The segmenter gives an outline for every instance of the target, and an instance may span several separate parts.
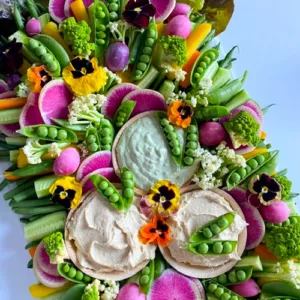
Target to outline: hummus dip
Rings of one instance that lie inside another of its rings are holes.
[[[168,223],[172,229],[173,239],[167,247],[172,258],[177,262],[200,268],[207,267],[214,268],[222,266],[233,260],[238,261],[240,258],[236,249],[232,254],[224,255],[205,255],[203,256],[194,254],[185,249],[184,248],[188,242],[191,235],[206,224],[220,216],[233,211],[230,205],[223,197],[216,193],[211,191],[207,191],[195,190],[182,195],[180,208],[178,212]],[[244,230],[247,225],[245,221],[237,213],[234,220],[234,221],[229,228],[222,232],[212,240],[223,240],[238,241],[239,234]]]
[[[136,269],[134,273],[136,273],[146,265],[149,261],[155,257],[156,246],[152,245],[145,245],[141,243],[138,238],[138,233],[141,227],[146,224],[147,220],[139,211],[138,207],[134,203],[126,214],[124,214],[116,210],[95,190],[85,196],[81,205],[75,211],[67,223],[67,233],[66,237],[69,243],[73,245],[75,256],[74,261],[79,269],[90,270],[94,273],[107,274],[114,273],[128,273],[130,278],[132,269]]]
[[[122,133],[115,148],[115,153],[117,160],[118,168],[128,167],[135,175],[135,186],[140,189],[148,191],[155,182],[163,179],[175,183],[179,186],[184,185],[194,174],[197,168],[197,163],[189,167],[182,168],[175,163],[172,158],[167,141],[158,121],[153,113],[142,116],[126,127]],[[183,149],[184,139],[184,131],[181,129],[177,129],[180,143]]]

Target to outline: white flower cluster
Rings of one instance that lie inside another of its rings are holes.
[[[20,97],[28,97],[28,96],[30,92],[30,88],[23,82],[20,83],[20,84],[16,86],[15,91],[17,96]]]
[[[197,96],[196,94],[195,94],[191,96],[191,102],[192,106],[196,107],[197,104],[201,105],[205,107],[208,106],[209,102],[207,96],[212,86],[212,80],[208,78],[203,78],[201,81]]]
[[[228,147],[226,147],[226,142],[222,142],[216,149],[217,151],[217,155],[223,159],[225,164],[227,165],[231,165],[231,164],[245,168],[246,166],[246,161],[244,157],[242,155],[236,154],[236,152]]]
[[[107,26],[111,32],[112,33],[118,32],[118,28],[119,24],[118,22],[109,22],[109,24]]]
[[[122,81],[122,79],[116,74],[108,69],[108,68],[105,67],[103,68],[108,77],[109,78],[113,81],[116,81],[119,85]]]
[[[300,279],[299,266],[298,268],[293,260],[289,260],[288,262],[287,260],[287,264],[289,268],[289,271],[292,281],[295,285],[297,289],[300,289]]]
[[[166,100],[168,105],[172,104],[174,101],[179,100],[185,100],[187,96],[187,94],[183,91],[179,90],[178,93],[174,93],[174,91],[171,95],[171,97]]]
[[[100,300],[115,300],[119,292],[119,285],[116,281],[110,280],[105,280],[101,282],[99,286],[100,296]]]
[[[176,69],[171,66],[170,64],[166,63],[162,63],[161,66],[162,70],[163,68],[166,73],[174,73],[176,83],[177,82],[184,81],[186,76],[187,72],[184,71],[180,68]]]
[[[49,145],[48,150],[48,154],[49,152],[50,156],[54,158],[59,157],[62,151],[60,148],[57,143],[53,142],[53,143]]]

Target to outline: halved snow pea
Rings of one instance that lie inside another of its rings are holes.
[[[197,122],[193,120],[192,124],[187,128],[186,135],[184,150],[183,157],[183,165],[188,166],[189,166],[193,165],[195,161],[195,157],[194,153],[195,151],[199,146],[199,134]]]
[[[142,79],[146,74],[151,65],[152,57],[158,36],[156,24],[154,18],[150,23],[147,29],[146,28],[142,34],[142,38],[139,53],[137,56],[132,77],[133,81],[137,81]]]
[[[88,124],[89,125],[87,121],[87,124],[75,124],[71,125],[68,120],[61,119],[57,119],[51,118],[53,121],[61,127],[66,128],[75,132],[85,132],[87,128]]]
[[[244,300],[246,299],[233,292],[229,289],[217,282],[213,280],[206,280],[202,282],[204,286],[206,291],[211,295],[213,296],[218,300]]]
[[[222,117],[230,115],[230,111],[224,106],[208,106],[196,110],[195,113],[195,118],[199,121],[203,121],[207,120],[218,119]]]
[[[81,300],[85,290],[86,286],[85,284],[78,284],[69,288],[59,299],[60,300]]]
[[[217,281],[217,282],[225,286],[230,285],[239,284],[244,282],[251,278],[253,272],[253,268],[252,267],[249,267],[245,268],[236,268],[231,270],[231,271],[221,275],[214,279]]]
[[[139,285],[140,291],[146,295],[148,294],[151,288],[152,284],[154,280],[155,268],[155,260],[151,260],[147,266],[143,269],[142,268],[141,274],[139,280]]]
[[[124,202],[122,197],[119,193],[118,191],[112,183],[106,178],[100,175],[95,174],[90,177],[91,180],[94,185],[99,193],[116,209],[120,211],[124,210]]]
[[[100,148],[100,143],[97,130],[93,126],[89,126],[89,127],[86,132],[86,136],[85,141],[87,148],[90,153],[94,153],[98,151]]]
[[[216,236],[231,226],[235,218],[235,213],[230,212],[221,216],[206,224],[195,232],[191,237],[189,241],[191,243],[199,243],[199,242],[208,240]]]
[[[218,69],[218,65],[214,64],[218,58],[219,56],[219,51],[216,49],[210,49],[203,52],[196,61],[193,67],[190,80],[193,87],[199,87],[200,84],[203,77],[208,75],[207,74],[211,72],[210,70],[215,69],[209,77],[213,77]]]
[[[109,13],[110,21],[113,22],[118,21],[120,19],[121,15],[121,0],[107,0],[107,5],[106,3]]]
[[[112,148],[113,141],[114,137],[114,128],[112,124],[109,120],[102,118],[100,122],[99,130],[98,133],[98,137],[100,142],[100,146],[101,150],[111,150]]]
[[[225,255],[230,254],[234,252],[237,246],[237,241],[228,241],[218,240],[210,241],[212,240],[208,240],[197,243],[191,243],[187,244],[186,249],[191,252],[195,254],[202,255]]]
[[[70,263],[60,263],[62,264],[58,264],[57,269],[58,273],[63,277],[72,282],[79,283],[79,284],[83,283],[84,284],[88,284],[92,282],[93,278],[92,278],[89,276],[80,271],[74,264]]]
[[[271,152],[267,152],[256,156],[247,160],[247,164],[245,168],[241,167],[236,168],[231,171],[226,180],[226,184],[228,189],[230,190],[245,181],[243,186],[247,187],[250,179],[254,176],[259,174],[266,173],[271,174],[276,167],[278,159],[279,151],[275,151]]]
[[[48,125],[42,124],[44,125],[38,125],[25,127],[17,131],[19,133],[30,138],[34,138],[42,140],[57,142],[77,143],[78,141],[77,135],[71,130],[65,128],[61,128],[53,125]]]
[[[127,168],[122,168],[121,171],[122,192],[123,202],[124,200],[124,205],[125,209],[129,209],[132,203],[133,203],[134,195],[134,176],[132,172]]]
[[[113,123],[116,129],[118,130],[127,122],[131,115],[136,105],[136,101],[134,101],[128,100],[130,101],[126,101],[121,104],[115,114],[114,117]]]
[[[181,164],[182,154],[182,150],[178,135],[176,131],[174,126],[169,122],[164,113],[156,112],[156,116],[163,131],[167,141],[173,159],[175,163],[179,165]]]

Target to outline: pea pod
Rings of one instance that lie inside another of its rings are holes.
[[[100,143],[98,135],[98,133],[95,127],[91,126],[90,125],[86,132],[85,142],[88,150],[90,153],[94,153],[98,151],[100,147]]]
[[[163,131],[167,141],[173,159],[175,163],[179,165],[181,164],[182,156],[182,149],[180,143],[179,138],[174,126],[169,122],[164,113],[156,112],[156,116]]]
[[[114,116],[114,118],[113,122],[114,126],[117,130],[119,129],[127,122],[131,115],[136,105],[136,102],[134,101],[130,101],[130,100],[122,103],[116,112]]]
[[[134,42],[130,52],[130,55],[128,64],[133,64],[136,60],[137,57],[139,53],[139,49],[140,49],[143,37],[142,33],[140,32],[139,32]]]
[[[23,18],[20,12],[19,8],[17,4],[17,2],[15,2],[13,10],[13,15],[15,23],[17,27],[17,28],[23,32],[25,32],[25,26]]]
[[[230,115],[230,111],[224,106],[208,106],[196,110],[195,113],[195,117],[198,121],[202,121],[216,119]]]
[[[186,249],[191,252],[202,256],[207,255],[226,255],[230,254],[234,252],[237,246],[237,241],[220,241],[216,240],[212,241],[210,240],[208,241],[204,241],[197,243],[191,243],[187,244]]]
[[[100,146],[101,150],[109,150],[109,152],[112,148],[113,141],[114,137],[114,128],[112,124],[109,120],[102,118],[104,119],[101,119],[99,127],[98,136],[100,142]]]
[[[85,284],[77,284],[68,289],[59,299],[62,300],[81,300],[85,290],[86,286]]]
[[[183,165],[186,166],[190,166],[194,164],[195,160],[194,152],[199,146],[199,132],[197,122],[193,120],[191,125],[187,128],[186,135],[184,150],[183,157]]]
[[[221,275],[214,279],[217,282],[225,286],[243,283],[244,282],[251,278],[253,272],[253,268],[252,267],[249,267],[245,268],[237,268],[233,269],[229,272]]]
[[[209,49],[205,51],[198,58],[195,63],[193,67],[190,80],[193,87],[197,87],[201,84],[201,80],[209,74],[207,73],[212,73],[207,77],[213,77],[217,71],[218,69],[218,65],[217,63],[215,64],[219,56],[219,51],[216,49]]]
[[[273,223],[267,222],[266,224],[266,228],[268,229],[272,229],[274,227],[285,227],[291,224],[299,223],[300,221],[300,216],[290,216],[285,222],[281,223]]]
[[[271,296],[273,297],[268,297],[264,299],[267,300],[292,300],[296,299],[295,300],[299,298],[290,297],[286,296]]]
[[[205,241],[212,238],[216,236],[231,226],[235,218],[235,214],[231,212],[221,216],[206,224],[195,232],[191,237],[189,241],[191,243],[198,243],[202,241]]]
[[[129,209],[132,203],[133,203],[134,195],[134,176],[132,172],[127,168],[122,168],[121,171],[122,192],[122,195],[124,203],[125,209]]]
[[[236,186],[244,182],[243,186],[248,187],[249,180],[254,176],[265,172],[271,174],[276,167],[279,153],[279,151],[275,151],[271,152],[267,152],[257,155],[252,158],[248,159],[246,163],[247,164],[245,168],[241,167],[235,168],[230,172],[226,180],[226,184],[229,191]]]
[[[71,263],[60,263],[62,264],[58,264],[57,269],[58,273],[63,277],[72,282],[82,284],[87,284],[91,283],[93,279],[89,276],[80,271],[76,266]]]
[[[141,45],[136,59],[132,77],[133,81],[138,81],[144,78],[151,65],[152,57],[157,40],[158,36],[157,29],[154,18],[150,23],[147,29],[146,28],[142,34],[142,36]]]
[[[165,270],[167,268],[166,263],[163,257],[159,251],[157,251],[155,258],[154,278],[154,280],[158,279],[162,274]]]
[[[151,260],[148,265],[148,266],[144,268],[141,272],[141,275],[139,279],[139,285],[140,291],[146,295],[148,294],[150,290],[154,280],[155,266],[155,260]]]
[[[109,12],[110,21],[113,22],[118,21],[120,19],[121,15],[121,0],[107,0],[107,8]]]
[[[106,178],[100,175],[95,174],[90,177],[91,180],[98,192],[116,209],[120,211],[124,210],[124,202],[121,195],[120,195],[118,191],[110,181]]]
[[[18,133],[30,138],[34,138],[47,141],[58,142],[77,143],[78,141],[77,135],[71,130],[65,128],[61,128],[53,125],[48,125],[42,124],[44,125],[38,125],[25,127],[19,130],[18,129]]]
[[[61,127],[66,128],[75,132],[85,132],[87,128],[88,124],[73,124],[71,125],[68,120],[58,119],[52,119],[53,121]]]

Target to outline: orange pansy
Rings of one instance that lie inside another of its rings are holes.
[[[44,66],[39,66],[37,67],[32,67],[28,69],[27,74],[27,79],[29,83],[30,88],[32,92],[39,93],[44,86],[50,81],[52,80],[52,77],[48,71],[47,72]]]
[[[190,125],[192,118],[194,112],[192,106],[189,105],[180,100],[176,100],[171,104],[170,105],[168,109],[168,119],[172,124],[177,126],[179,127],[186,128]]]

